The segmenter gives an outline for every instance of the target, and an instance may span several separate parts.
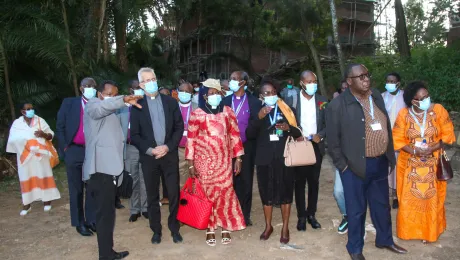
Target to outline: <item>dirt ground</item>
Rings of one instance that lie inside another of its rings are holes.
[[[128,223],[129,213],[128,209],[117,210],[117,218],[115,232],[115,250],[129,250],[130,255],[127,259],[235,259],[287,259],[291,260],[302,259],[349,259],[346,249],[347,235],[338,235],[336,226],[340,221],[340,215],[332,193],[334,171],[330,159],[326,158],[323,163],[323,168],[321,173],[319,202],[317,216],[318,221],[322,224],[322,230],[314,230],[309,226],[306,232],[297,232],[296,227],[296,212],[294,204],[290,222],[291,239],[290,246],[280,247],[281,215],[277,208],[274,212],[274,222],[275,230],[269,241],[263,242],[259,241],[259,236],[264,227],[262,209],[255,179],[252,218],[254,225],[243,231],[233,233],[233,243],[225,247],[219,243],[213,248],[206,245],[204,231],[195,230],[184,226],[181,230],[185,243],[177,245],[173,243],[165,224],[168,212],[167,207],[162,207],[163,241],[160,245],[152,245],[150,241],[152,233],[148,226],[148,221],[143,218],[134,223]],[[0,259],[67,259],[71,260],[90,259],[97,259],[97,244],[96,237],[82,237],[70,226],[69,205],[65,174],[61,166],[55,173],[62,198],[54,203],[51,213],[44,213],[41,203],[33,203],[31,212],[26,217],[20,217],[21,201],[19,186],[16,180],[7,181],[0,185],[0,203],[1,207],[0,228]],[[409,250],[409,255],[399,256],[385,250],[378,249],[374,246],[375,234],[369,229],[365,242],[364,255],[369,259],[460,259],[460,243],[457,239],[460,235],[460,176],[456,170],[456,176],[449,184],[446,206],[447,230],[435,244],[424,245],[419,241],[401,241],[394,236],[397,243]],[[395,220],[396,211],[392,209],[392,219]],[[126,199],[123,204],[128,207]],[[369,216],[366,222],[371,223]],[[395,221],[392,222],[395,231]]]

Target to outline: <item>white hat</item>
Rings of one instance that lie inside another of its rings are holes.
[[[219,91],[221,91],[221,88],[220,81],[216,79],[209,78],[209,79],[205,80],[207,81],[201,82],[205,87],[217,89]]]

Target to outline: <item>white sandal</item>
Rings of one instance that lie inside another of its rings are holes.
[[[23,209],[20,213],[20,216],[24,216],[28,214],[31,210],[31,205],[27,210]]]
[[[232,240],[230,236],[230,238],[224,237],[226,238],[222,237],[222,241],[221,241],[223,245],[227,245],[230,244]],[[231,231],[225,230],[223,230],[222,229],[221,234],[231,234]]]
[[[52,206],[50,205],[45,205],[44,208],[44,212],[49,212],[52,208]]]
[[[206,242],[207,245],[212,247],[216,246],[216,239],[214,238],[212,239],[207,239]],[[215,235],[215,232],[214,231],[213,231],[206,232],[206,235],[211,235],[211,234]]]

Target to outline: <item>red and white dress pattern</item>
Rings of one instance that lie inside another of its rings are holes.
[[[203,188],[207,196],[214,204],[208,227],[209,229],[214,230],[219,226],[226,230],[234,231],[246,228],[240,205],[233,187],[232,158],[244,155],[244,150],[234,112],[229,107],[225,106],[222,113],[215,114],[208,114],[199,108],[192,112],[189,121],[185,159],[190,160],[194,160],[194,167]]]

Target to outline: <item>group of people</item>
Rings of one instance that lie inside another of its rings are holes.
[[[390,191],[394,208],[398,207],[397,234],[400,239],[419,239],[426,243],[436,241],[446,227],[444,209],[446,182],[436,180],[436,160],[442,147],[455,141],[452,123],[446,110],[440,104],[432,104],[426,84],[418,81],[412,82],[402,91],[400,75],[391,72],[386,78],[386,92],[382,94],[371,87],[371,74],[363,64],[350,64],[339,89],[331,102],[317,93],[317,76],[311,71],[302,71],[297,88],[291,78],[283,92],[276,80],[262,79],[257,97],[247,89],[249,77],[245,71],[234,71],[228,80],[207,79],[200,83],[182,82],[173,95],[159,88],[154,70],[150,68],[140,68],[137,79],[128,84],[129,95],[118,95],[119,87],[114,81],[105,81],[98,85],[92,78],[83,78],[80,89],[83,96],[64,100],[58,113],[57,128],[58,152],[65,160],[69,186],[71,223],[82,236],[89,236],[97,232],[100,259],[122,259],[130,253],[113,251],[113,234],[117,201],[116,189],[123,181],[123,171],[129,172],[133,180],[133,193],[130,199],[130,222],[135,222],[142,215],[149,220],[154,245],[162,242],[162,230],[160,208],[162,204],[169,204],[168,227],[174,243],[181,243],[180,224],[177,219],[180,188],[189,177],[198,179],[207,197],[213,204],[205,239],[207,245],[216,246],[216,231],[221,228],[221,244],[229,244],[232,240],[231,233],[253,225],[251,218],[254,170],[256,175],[265,218],[265,227],[259,240],[268,240],[273,232],[272,219],[273,207],[280,207],[283,221],[279,242],[286,245],[290,240],[289,221],[292,202],[295,194],[298,231],[305,231],[308,223],[314,229],[322,228],[316,217],[322,160],[327,150],[336,168],[334,194],[343,217],[337,231],[342,234],[348,232],[347,249],[352,259],[365,259],[362,254],[365,232],[364,227],[368,203],[372,220],[377,232],[376,247],[403,254],[407,251],[393,242],[390,209]],[[50,162],[53,148],[47,145],[54,134],[44,120],[34,114],[32,104],[28,103],[21,108],[22,116],[14,122],[11,130],[7,151],[17,153],[24,207],[21,216],[30,212],[30,203],[37,200],[45,201],[45,211],[51,209],[50,202],[60,197],[55,185]],[[315,165],[292,167],[285,166],[284,150],[287,137],[311,141],[316,159]],[[160,200],[160,181],[164,198]]]

